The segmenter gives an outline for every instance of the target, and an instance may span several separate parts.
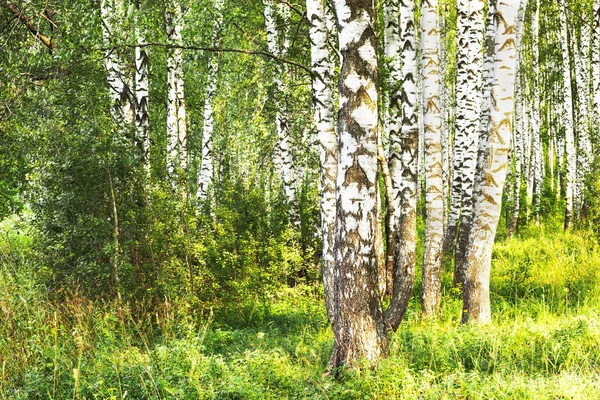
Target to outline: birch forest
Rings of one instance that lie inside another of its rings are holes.
[[[598,399],[600,385],[600,0],[0,0],[0,399]]]

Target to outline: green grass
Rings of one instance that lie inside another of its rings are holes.
[[[185,300],[167,300],[150,310],[139,304],[135,312],[125,303],[99,304],[73,294],[65,295],[63,301],[54,301],[40,281],[28,250],[31,238],[17,232],[18,221],[0,227],[0,399],[35,399],[39,398],[136,399],[261,399],[265,398],[364,399],[486,399],[490,398],[517,399],[596,399],[600,390],[600,319],[598,314],[600,250],[594,239],[581,232],[564,233],[554,227],[530,228],[519,237],[503,241],[495,246],[492,283],[494,324],[486,327],[459,326],[461,303],[456,291],[445,285],[443,313],[438,320],[421,320],[415,299],[400,330],[392,337],[391,355],[374,370],[346,371],[338,381],[324,374],[332,347],[332,335],[317,288],[303,287],[283,290],[266,306],[253,311],[241,306],[238,316],[225,322],[217,312],[198,314]]]

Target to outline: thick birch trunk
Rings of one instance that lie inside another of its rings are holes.
[[[214,176],[213,142],[214,120],[214,103],[217,93],[217,89],[219,66],[219,53],[211,53],[208,63],[208,68],[207,81],[205,89],[204,120],[203,125],[202,148],[202,157],[197,190],[197,200],[205,200],[209,189],[212,184]],[[215,0],[214,5],[215,19],[213,24],[212,41],[212,47],[216,48],[220,47],[222,35],[223,21],[223,0]]]
[[[426,217],[424,255],[422,275],[422,312],[427,315],[436,313],[439,309],[441,301],[441,279],[442,253],[444,226],[444,184],[442,174],[442,145],[441,141],[442,121],[440,101],[441,96],[440,53],[440,43],[438,9],[438,0],[423,0],[421,9],[422,15],[421,24],[423,47],[422,45],[423,85],[424,138],[426,173]]]
[[[183,50],[179,48],[169,49],[167,64],[167,88],[168,92],[167,100],[167,174],[173,185],[178,170],[185,171],[187,167],[187,129],[184,87],[183,64]],[[177,45],[183,45],[182,35],[183,17],[179,0],[167,0],[165,10],[166,32],[169,43]]]
[[[469,31],[467,49],[467,97],[464,121],[464,138],[463,156],[461,169],[462,195],[461,217],[455,255],[455,284],[464,282],[465,271],[463,270],[467,244],[473,220],[474,197],[474,186],[476,167],[480,119],[482,70],[484,18],[484,0],[470,0],[469,17],[468,21]]]
[[[311,56],[312,66],[312,91],[318,137],[321,175],[320,187],[321,195],[321,225],[323,246],[322,251],[322,270],[324,286],[326,310],[330,321],[334,321],[334,290],[333,286],[334,276],[334,245],[336,222],[336,186],[338,162],[338,156],[337,137],[334,113],[334,64],[328,45],[329,32],[326,24],[327,18],[324,0],[306,0],[307,16],[310,23]]]
[[[401,163],[400,206],[400,218],[398,222],[397,241],[394,245],[398,246],[394,273],[392,299],[386,314],[391,327],[397,329],[406,311],[411,296],[414,283],[416,255],[416,219],[418,172],[418,139],[419,130],[417,81],[418,67],[414,11],[414,0],[403,0],[400,4],[400,21],[402,49],[402,70],[403,80],[401,97],[402,101],[403,117],[400,138],[401,153],[400,158]]]
[[[572,223],[574,207],[574,189],[576,178],[576,161],[574,131],[573,105],[570,61],[566,12],[566,7],[565,0],[559,0],[560,14],[561,46],[563,61],[563,69],[564,91],[563,95],[565,135],[566,173],[565,181],[566,187],[565,229],[568,229]]]
[[[491,314],[489,298],[489,288],[492,248],[501,211],[501,204],[510,150],[510,139],[512,130],[514,107],[514,87],[517,52],[516,33],[517,16],[519,8],[519,0],[503,0],[498,2],[497,14],[496,61],[494,72],[494,85],[490,99],[491,109],[489,129],[490,135],[490,159],[485,171],[482,183],[466,258],[466,276],[464,289],[463,322],[487,323],[491,322]]]
[[[377,261],[374,247],[375,231],[377,224],[377,165],[378,95],[377,86],[378,76],[375,28],[375,11],[372,1],[360,2],[345,0],[334,0],[334,6],[339,32],[339,47],[342,58],[339,86],[339,156],[337,186],[337,210],[334,283],[334,348],[329,367],[335,368],[344,365],[350,366],[362,357],[375,364],[387,351],[387,328],[378,291]]]

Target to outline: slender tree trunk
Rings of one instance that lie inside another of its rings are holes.
[[[338,156],[337,137],[334,114],[334,64],[328,45],[329,32],[326,23],[327,18],[324,0],[306,0],[307,16],[310,23],[311,58],[312,64],[312,91],[318,137],[321,175],[320,187],[321,193],[321,224],[323,248],[322,253],[322,270],[324,285],[326,309],[330,321],[334,321],[334,287],[333,289],[335,259],[334,254],[334,244],[336,224],[336,186],[338,162]]]
[[[484,18],[484,0],[470,0],[469,17],[468,21],[469,29],[467,49],[467,97],[464,121],[464,139],[463,156],[461,169],[462,193],[462,200],[461,217],[455,255],[455,283],[463,283],[465,274],[464,267],[464,259],[473,220],[474,204],[474,185],[476,169],[480,119],[482,70]]]
[[[334,348],[329,367],[334,368],[344,365],[351,366],[362,357],[375,364],[387,351],[387,328],[378,291],[376,253],[373,245],[377,223],[377,163],[378,95],[377,86],[378,76],[375,28],[375,11],[372,1],[333,0],[339,33],[339,46],[342,57],[339,87],[339,155],[337,189],[337,211],[334,278]]]
[[[563,61],[563,70],[564,90],[563,95],[565,135],[566,171],[565,184],[566,182],[566,194],[565,229],[570,228],[573,219],[574,203],[574,191],[576,172],[576,158],[575,149],[573,108],[572,91],[570,61],[568,35],[566,15],[566,7],[565,0],[559,0],[560,14],[561,46]]]
[[[213,184],[214,172],[213,145],[214,117],[214,104],[217,93],[217,89],[220,53],[211,53],[208,63],[208,68],[207,81],[205,89],[204,119],[203,126],[202,149],[202,157],[197,190],[197,199],[202,200],[206,199],[209,187]],[[223,0],[214,0],[214,7],[215,17],[213,25],[212,47],[219,48],[222,40],[223,18]]]
[[[584,13],[581,17],[583,20],[581,24],[581,32],[579,46],[576,46],[575,69],[577,86],[578,104],[578,115],[577,166],[576,187],[575,202],[577,215],[581,212],[585,201],[584,194],[584,183],[585,177],[589,174],[592,161],[592,145],[590,139],[591,122],[590,113],[590,67],[589,63],[590,49],[590,40],[592,33],[587,13]],[[576,33],[573,31],[573,39]]]
[[[457,66],[455,92],[456,99],[454,141],[453,152],[453,172],[450,193],[450,207],[443,249],[444,257],[450,257],[454,252],[454,248],[456,241],[461,213],[463,185],[462,181],[463,175],[463,169],[464,149],[466,141],[466,116],[468,89],[468,75],[467,71],[468,57],[469,25],[469,0],[457,0]],[[461,281],[457,281],[455,276],[455,284]]]
[[[148,51],[146,47],[136,47],[135,52],[135,93],[136,99],[135,104],[136,118],[137,141],[142,154],[141,162],[148,178],[150,174],[150,148],[149,125],[149,106],[148,102],[149,92],[149,88]],[[137,43],[141,44],[145,42],[145,38],[140,27],[140,22],[138,17],[136,28],[136,35]],[[141,2],[137,1],[137,12],[139,17]]]
[[[103,0],[101,3],[101,15],[103,22],[103,41],[109,48],[105,54],[104,65],[107,72],[107,83],[109,88],[109,92],[112,100],[111,111],[113,117],[120,129],[126,129],[126,127],[133,124],[135,120],[135,109],[132,94],[131,86],[128,82],[123,59],[118,51],[112,49],[113,40],[115,40],[115,25],[119,23],[124,17],[123,3],[118,0]]]
[[[514,85],[517,54],[516,32],[517,16],[519,8],[519,0],[503,0],[498,2],[497,12],[496,55],[496,63],[494,71],[494,84],[490,101],[492,101],[489,127],[490,137],[490,161],[486,167],[477,204],[477,208],[466,257],[466,276],[464,289],[463,322],[486,323],[492,322],[489,298],[489,284],[492,248],[501,211],[501,204],[510,150],[510,138],[512,130],[514,106]]]
[[[298,179],[295,168],[295,164],[292,146],[291,123],[285,99],[287,92],[286,78],[288,79],[289,71],[285,64],[277,63],[275,67],[275,84],[277,91],[275,98],[277,139],[273,153],[273,164],[275,171],[281,175],[283,190],[289,204],[290,220],[294,225],[299,225],[300,219],[298,205],[296,199],[296,194]],[[266,31],[269,51],[276,56],[282,57],[286,55],[290,45],[287,25],[289,21],[289,9],[288,5],[281,3],[274,4],[274,0],[263,0]]]
[[[451,88],[447,86],[446,76],[448,60],[448,56],[446,48],[446,42],[445,38],[447,34],[446,21],[446,16],[448,11],[444,5],[439,17],[440,25],[440,61],[439,66],[440,72],[441,94],[440,104],[441,122],[442,165],[442,175],[443,183],[442,187],[443,197],[442,196],[444,214],[443,229],[444,235],[446,234],[447,222],[447,213],[449,205],[450,181],[451,173],[450,152],[452,147],[450,141],[451,134],[450,129],[450,96]]]
[[[439,33],[438,0],[423,0],[421,25],[423,46],[422,47],[424,118],[426,177],[426,217],[424,255],[422,274],[422,312],[427,315],[436,313],[439,309],[441,301],[441,276],[444,217],[444,200],[442,169],[442,147],[441,138],[442,122],[440,100],[441,96],[440,65],[440,38]]]
[[[167,64],[167,88],[168,92],[167,99],[167,168],[168,176],[173,186],[178,170],[187,171],[187,127],[184,88],[183,63],[183,50],[179,48],[169,49]],[[166,0],[165,9],[166,32],[169,43],[177,45],[182,45],[183,16],[179,0]]]
[[[540,94],[541,88],[539,46],[539,0],[536,0],[536,8],[533,14],[531,26],[532,26],[532,45],[533,83],[533,96],[532,123],[532,150],[531,155],[532,159],[531,166],[532,170],[533,192],[533,212],[536,224],[539,224],[542,180],[542,165],[543,161],[542,156],[541,129],[541,111]]]
[[[597,140],[600,136],[600,0],[594,0],[593,7],[593,22],[592,45],[592,66],[593,88],[592,97],[593,95],[593,104],[595,135],[592,139]]]
[[[389,205],[387,211],[387,241],[386,270],[388,275],[393,276],[393,272],[396,262],[398,246],[396,245],[401,211],[400,200],[403,177],[402,172],[402,142],[401,138],[402,122],[402,53],[399,21],[400,11],[398,0],[390,0],[383,3],[385,22],[385,52],[389,74],[388,81],[387,106],[387,112],[385,124],[386,134],[389,140],[388,166],[391,186],[386,188]],[[386,289],[390,295],[393,290],[393,280]]]
[[[400,219],[398,223],[397,238],[397,256],[394,273],[392,299],[386,314],[391,327],[397,329],[406,311],[411,296],[414,283],[416,256],[416,209],[417,205],[419,122],[417,114],[418,108],[417,80],[418,66],[415,28],[414,1],[410,0],[403,0],[400,4],[400,21],[402,49],[402,73],[403,77],[402,94],[403,121],[400,134],[401,162],[400,207]]]

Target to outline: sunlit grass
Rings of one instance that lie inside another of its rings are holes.
[[[436,320],[421,320],[417,304],[413,302],[406,321],[392,339],[390,356],[375,370],[347,371],[338,382],[325,374],[333,338],[317,288],[303,287],[283,290],[253,318],[243,315],[247,307],[240,307],[238,323],[225,322],[217,312],[197,312],[184,300],[167,299],[150,310],[138,305],[135,311],[122,302],[99,304],[72,293],[57,302],[40,281],[27,253],[30,239],[10,229],[1,228],[0,257],[0,398],[13,399],[119,398],[194,399],[328,398],[343,399],[382,398],[480,399],[497,398],[514,399],[597,398],[600,388],[600,326],[598,293],[600,252],[594,239],[582,232],[566,233],[550,228],[531,228],[521,236],[501,242],[495,247],[492,283],[494,324],[486,327],[459,326],[461,303],[455,292],[446,287],[442,316]]]

